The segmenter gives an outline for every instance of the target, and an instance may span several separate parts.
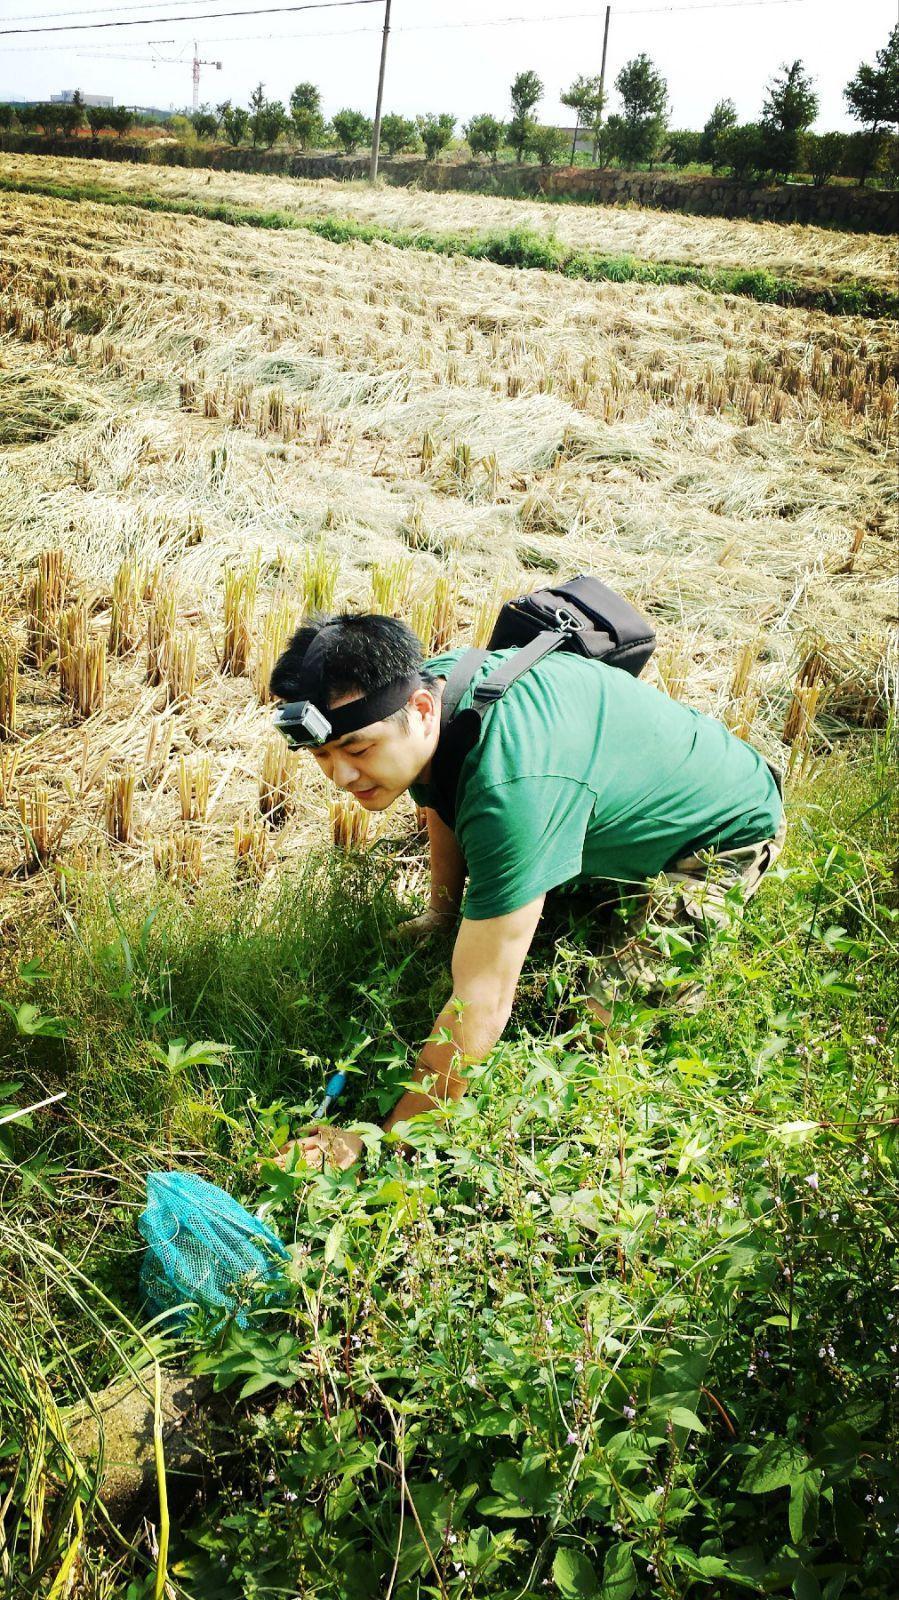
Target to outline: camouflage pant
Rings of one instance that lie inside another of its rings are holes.
[[[786,819],[784,815],[774,837],[729,851],[703,851],[680,858],[640,894],[621,903],[625,913],[618,928],[606,940],[597,957],[597,972],[587,988],[587,994],[609,1012],[617,999],[638,995],[656,1004],[667,995],[687,1009],[697,1009],[705,996],[692,971],[681,975],[681,968],[694,968],[696,947],[738,927],[745,905],[757,891],[765,873],[781,853],[786,833]]]

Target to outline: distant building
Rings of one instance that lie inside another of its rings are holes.
[[[593,147],[593,134],[590,129],[578,126],[575,149],[577,153],[592,153]],[[575,131],[575,127],[570,125],[566,127],[559,127],[560,134],[564,135],[570,150]]]
[[[87,107],[110,108],[114,106],[115,102],[113,97],[109,96],[82,94],[81,99],[83,105]],[[77,90],[67,90],[50,97],[50,104],[72,104]]]

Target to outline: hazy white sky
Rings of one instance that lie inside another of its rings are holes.
[[[346,105],[373,112],[383,12],[382,1],[332,9],[237,17],[223,13],[279,4],[282,0],[126,0],[118,7],[107,0],[40,0],[0,0],[0,32],[13,27],[145,19],[140,25],[73,32],[0,36],[0,99],[44,99],[65,88],[112,95],[119,102],[182,108],[190,103],[194,37],[201,57],[222,60],[222,71],[202,67],[200,101],[245,103],[254,84],[261,79],[269,96],[286,100],[295,82],[309,79],[320,86],[327,115]],[[896,20],[896,0],[672,0],[624,0],[612,8],[606,80],[610,88],[624,61],[645,50],[668,79],[672,126],[701,127],[717,99],[731,97],[742,121],[759,115],[765,82],[782,63],[800,57],[814,78],[820,98],[819,128],[850,128],[841,91],[861,60],[873,60]],[[450,110],[461,122],[480,110],[508,116],[508,86],[516,71],[533,67],[546,85],[538,113],[540,121],[570,121],[557,95],[579,73],[599,73],[605,6],[595,0],[393,0],[384,107],[402,114]]]

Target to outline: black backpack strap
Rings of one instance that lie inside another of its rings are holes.
[[[472,709],[482,717],[492,704],[502,697],[513,684],[544,657],[564,644],[566,639],[566,632],[543,631],[514,653],[511,659],[490,673],[475,689]],[[483,656],[484,652],[471,652]]]
[[[563,644],[566,636],[563,632],[547,631],[536,636],[516,652],[512,659],[493,671],[476,687],[472,707],[457,716],[459,702],[490,652],[473,648],[462,654],[447,678],[442,696],[440,740],[433,759],[429,803],[449,828],[455,827],[456,795],[461,767],[468,753],[478,742],[481,720],[491,705],[504,696],[513,683],[543,657]]]
[[[455,714],[460,700],[469,686],[473,677],[488,656],[488,651],[481,649],[469,649],[462,654],[451,670],[445,684],[441,702],[441,726],[445,727]]]

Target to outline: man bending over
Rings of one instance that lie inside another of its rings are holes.
[[[691,934],[728,923],[782,849],[785,824],[778,776],[754,749],[721,725],[604,662],[558,651],[538,662],[486,711],[479,738],[459,769],[452,827],[438,815],[431,786],[441,769],[441,694],[461,650],[423,661],[420,641],[403,622],[377,615],[344,615],[299,629],[272,671],[271,691],[285,703],[275,721],[292,744],[307,747],[328,778],[370,812],[385,811],[406,789],[427,810],[431,877],[430,908],[409,926],[423,932],[458,927],[452,958],[452,990],[417,1061],[412,1082],[385,1121],[386,1130],[465,1093],[464,1065],[482,1060],[498,1041],[510,1016],[520,973],[550,889],[585,879],[611,881],[625,894],[641,897],[641,911],[616,935],[587,1001],[597,1018],[607,1023],[616,995],[631,986],[647,991],[658,986],[659,947],[642,935],[648,915],[681,924]],[[362,1151],[359,1137],[328,1127],[312,1130],[298,1142],[307,1161],[349,1166]],[[477,683],[514,652],[488,654],[458,706],[467,709]]]

